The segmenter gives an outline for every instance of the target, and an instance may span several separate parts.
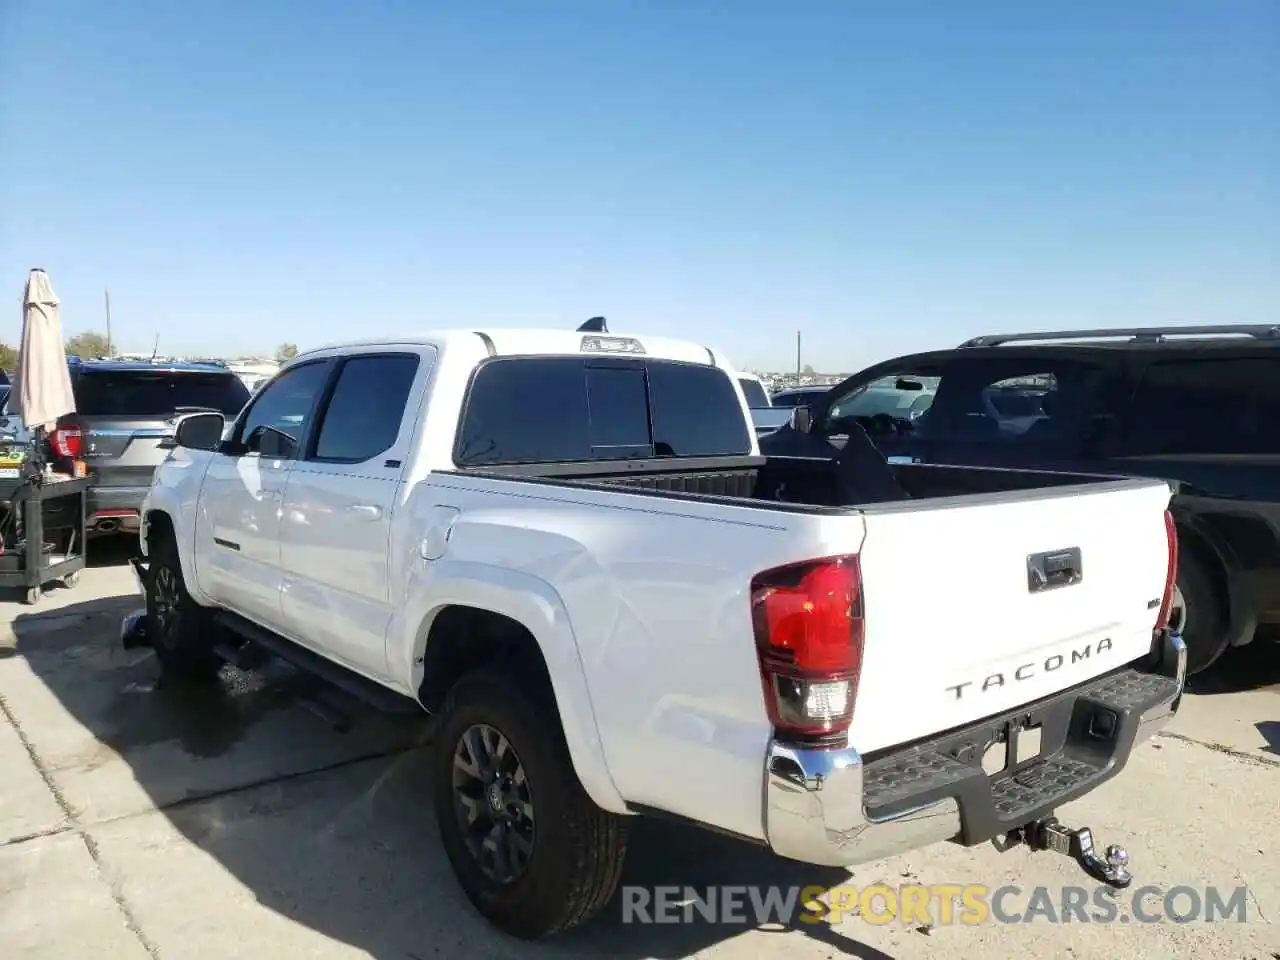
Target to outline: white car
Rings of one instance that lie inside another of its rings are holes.
[[[268,650],[389,709],[438,713],[431,802],[445,851],[470,901],[500,929],[535,938],[577,925],[604,908],[618,882],[630,824],[638,815],[674,815],[812,864],[853,865],[948,839],[971,845],[1019,832],[1034,844],[1072,850],[1086,867],[1120,885],[1127,874],[1051,818],[1052,811],[1118,774],[1136,744],[1170,719],[1179,704],[1185,649],[1166,627],[1175,562],[1168,485],[1155,481],[916,466],[893,468],[909,497],[866,504],[835,454],[763,457],[723,354],[691,343],[640,336],[524,330],[468,330],[339,345],[298,355],[226,426],[218,413],[187,415],[145,501],[139,573],[147,603],[143,635],[166,670],[191,678],[211,677],[226,659],[245,666]],[[920,574],[924,544],[933,574]]]

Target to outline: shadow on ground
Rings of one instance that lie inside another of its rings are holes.
[[[1280,758],[1280,721],[1263,721],[1256,724],[1256,728],[1267,743],[1263,750]]]
[[[139,554],[139,543],[137,533],[131,534],[119,534],[94,538],[89,541],[87,556],[87,566],[91,568],[122,566],[132,557]]]
[[[1272,687],[1280,693],[1280,644],[1272,634],[1260,635],[1255,641],[1243,647],[1228,650],[1208,670],[1188,678],[1187,692],[1197,695],[1210,695],[1241,692]]]
[[[91,539],[87,550],[86,567],[92,569],[122,567],[138,552],[138,541],[136,535],[114,535]],[[40,602],[26,608],[33,613],[39,613],[52,596],[65,594],[78,588],[74,586],[69,587],[59,580],[41,585],[43,596]],[[21,602],[26,592],[23,588],[0,587],[0,602],[17,604]]]
[[[67,803],[117,873],[147,875],[146,887],[193,884],[191,875],[167,876],[190,858],[190,843],[214,860],[261,904],[278,915],[379,958],[544,956],[676,959],[709,948],[757,926],[703,920],[653,926],[624,922],[622,889],[601,918],[586,927],[536,947],[505,939],[488,927],[463,899],[437,840],[426,776],[430,723],[390,719],[351,704],[355,727],[345,735],[301,707],[314,682],[283,669],[251,676],[227,669],[218,684],[199,687],[163,684],[150,652],[123,651],[118,642],[119,616],[139,603],[137,597],[122,596],[67,606],[53,616],[21,615],[14,621],[15,651],[62,708],[27,718],[21,700],[6,693],[10,708]],[[622,887],[742,885],[830,888],[848,874],[779,860],[761,849],[695,829],[654,820],[636,822]],[[180,939],[183,924],[193,922],[252,940],[261,913],[235,912],[244,895],[221,877],[205,892],[200,920],[163,912],[150,921],[143,903],[135,911],[153,940],[165,940],[152,924],[172,925]],[[798,946],[795,937],[819,942],[827,955],[883,960],[889,955],[839,934],[824,922],[794,923],[771,932],[779,949]],[[153,828],[146,814],[155,808],[166,818]]]

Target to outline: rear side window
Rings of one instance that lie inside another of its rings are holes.
[[[500,464],[599,461],[639,457],[744,455],[750,452],[750,434],[730,378],[718,368],[669,361],[560,358],[502,358],[489,361],[477,370],[466,401],[454,459],[461,466]]]
[[[928,406],[908,420],[920,438],[945,442],[1045,445],[1063,450],[1074,449],[1082,442],[1094,418],[1112,413],[1117,390],[1115,373],[1094,365],[1073,360],[994,358],[948,364],[930,384],[935,392]]]
[[[1130,414],[1127,451],[1136,454],[1274,454],[1280,451],[1280,359],[1240,358],[1159,362],[1147,369],[1138,388]]]
[[[179,408],[190,407],[216,411],[234,419],[250,398],[250,393],[238,377],[230,373],[156,370],[120,371],[91,370],[82,368],[72,381],[77,410],[82,415],[151,418],[172,416]]]
[[[354,357],[344,363],[321,421],[314,457],[319,460],[353,463],[365,461],[389,449],[396,441],[419,364],[419,357],[413,354]]]

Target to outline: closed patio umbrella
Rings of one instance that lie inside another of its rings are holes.
[[[23,299],[23,327],[18,366],[11,391],[13,412],[19,414],[28,429],[42,432],[53,428],[61,416],[75,412],[75,404],[69,374],[61,326],[59,301],[46,273],[41,269],[33,269],[29,275]]]

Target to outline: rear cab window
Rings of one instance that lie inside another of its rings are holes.
[[[565,463],[672,457],[738,457],[752,454],[752,435],[730,376],[717,367],[658,359],[551,357],[500,357],[486,361],[475,371],[463,411],[454,454],[455,463],[461,467],[529,463]]]
[[[128,418],[168,418],[183,408],[195,408],[219,412],[232,419],[240,412],[250,397],[250,393],[238,377],[229,372],[194,370],[141,369],[137,370],[97,370],[83,366],[72,380],[77,412],[82,415]]]

